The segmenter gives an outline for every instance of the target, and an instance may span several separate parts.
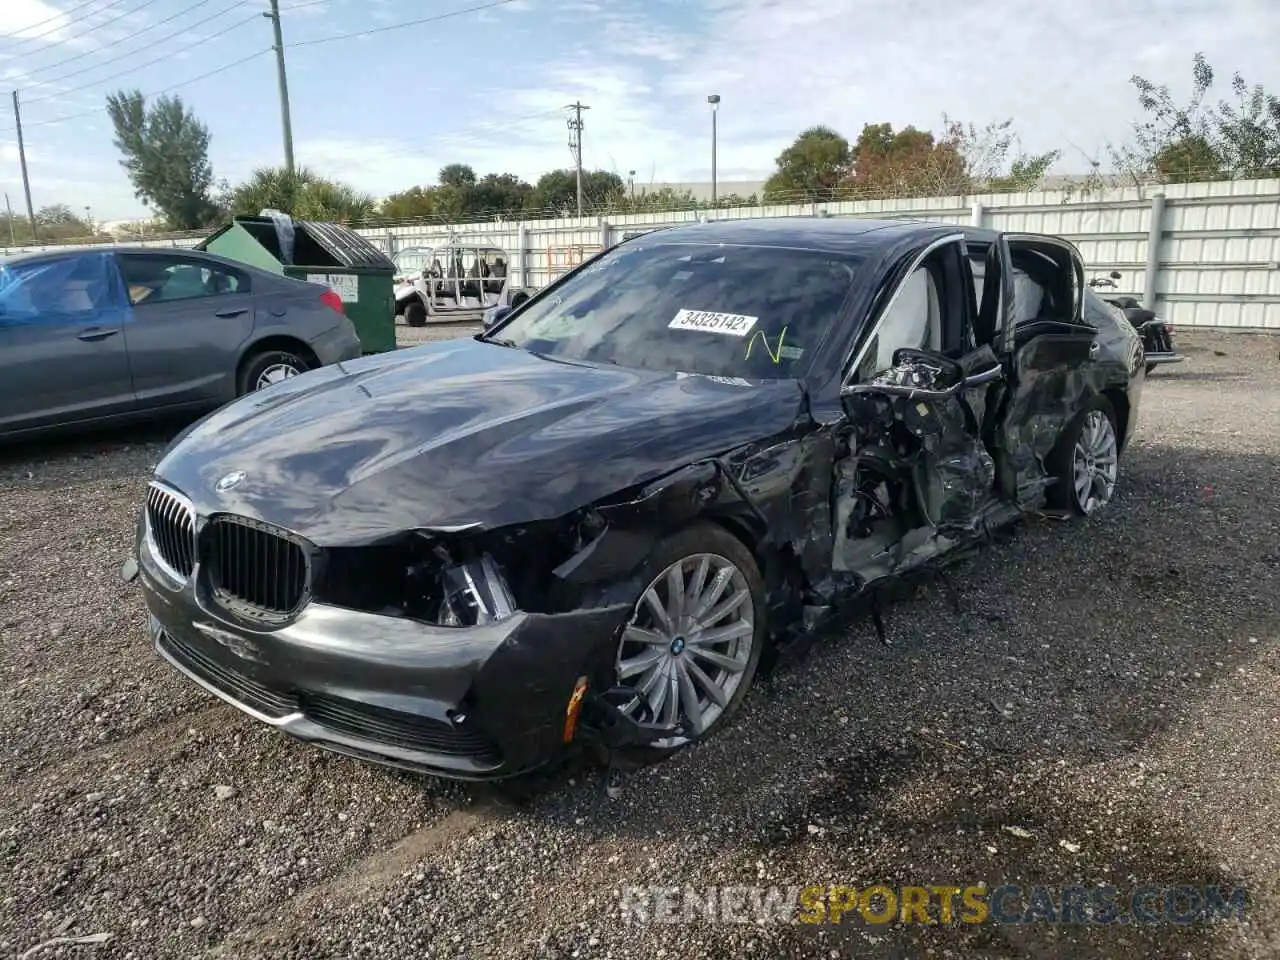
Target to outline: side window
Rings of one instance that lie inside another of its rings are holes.
[[[0,265],[0,327],[37,324],[46,325],[87,322],[112,307],[109,259],[100,254],[82,254],[49,261]]]
[[[197,299],[247,291],[247,279],[243,275],[195,260],[176,256],[124,254],[119,256],[120,269],[126,285],[131,305],[139,305]]]

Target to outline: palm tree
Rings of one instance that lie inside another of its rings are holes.
[[[307,168],[298,166],[291,174],[286,168],[256,168],[247,180],[232,191],[230,199],[231,213],[236,216],[255,216],[265,209],[278,210],[300,219],[345,223],[349,224],[369,219],[376,209],[376,201],[372,196],[358,191],[346,184],[324,178]]]

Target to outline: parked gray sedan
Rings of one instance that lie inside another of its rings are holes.
[[[0,261],[0,438],[130,419],[151,413],[199,413],[307,370],[360,356],[360,342],[337,294],[326,287],[280,276],[211,254],[174,249],[116,248],[67,250],[25,255]]]

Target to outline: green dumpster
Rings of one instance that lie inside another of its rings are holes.
[[[346,312],[358,334],[364,354],[393,350],[396,346],[394,284],[395,264],[368,240],[347,227],[331,223],[293,219],[281,214],[237,218],[201,242],[196,248],[282,275],[329,286],[340,295]]]

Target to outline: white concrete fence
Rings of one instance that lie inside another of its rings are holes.
[[[907,218],[1059,235],[1078,245],[1091,276],[1118,270],[1122,275],[1114,292],[1137,297],[1175,325],[1280,331],[1280,179],[1147,186],[1083,193],[1076,189],[1014,194],[845,202],[820,202],[717,210],[715,220],[783,216]],[[358,230],[387,252],[439,245],[453,237],[460,242],[501,247],[508,252],[514,282],[538,288],[628,232],[694,221],[703,214],[690,211],[648,214],[450,225],[409,224]],[[190,247],[197,240],[146,241],[147,246]],[[20,251],[0,249],[0,256]]]

